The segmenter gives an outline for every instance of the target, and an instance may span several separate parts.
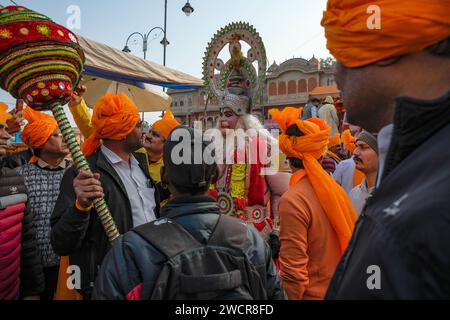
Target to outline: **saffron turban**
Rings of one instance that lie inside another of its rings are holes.
[[[157,131],[166,139],[168,138],[172,130],[180,125],[180,124],[175,118],[173,114],[169,108],[168,110],[166,110],[162,119],[155,122],[152,126],[153,129]]]
[[[288,107],[281,111],[274,109],[269,111],[273,118],[278,124],[281,130],[279,138],[279,144],[282,151],[289,157],[297,158],[302,160],[308,178],[318,198],[321,205],[338,237],[342,254],[347,247],[352,234],[357,215],[346,193],[322,167],[318,160],[322,157],[326,150],[329,140],[330,127],[321,119],[313,118],[304,121],[300,119],[301,109]],[[296,125],[304,135],[300,137],[286,135],[285,132],[291,125]]]
[[[355,142],[356,144],[356,138],[352,136],[349,129],[346,129],[342,134],[342,135],[341,139],[345,149],[352,153],[353,153],[356,147]]]
[[[327,39],[327,47],[333,56],[346,66],[351,68],[364,66],[385,59],[418,52],[445,39],[450,36],[450,6],[448,1],[438,0],[405,0],[401,1],[387,0],[329,0],[321,23],[325,30],[325,35]],[[379,17],[379,24],[376,22]]]
[[[21,136],[22,141],[29,147],[32,149],[38,149],[42,148],[54,132],[57,130],[58,126],[56,121],[53,117],[49,115],[33,109],[28,107],[23,110],[24,117],[29,123],[25,126]],[[34,155],[29,162],[33,163],[37,162],[38,158]]]
[[[7,112],[8,108],[8,106],[6,104],[2,103],[0,103],[0,122],[5,122],[13,117],[12,116],[12,115]]]
[[[42,147],[48,140],[53,133],[57,130],[58,126],[56,121],[53,117],[49,115],[39,111],[35,111],[33,108],[28,107],[23,110],[23,115],[28,123],[25,127],[21,135],[23,142],[33,149],[38,149]]]
[[[118,95],[112,93],[104,96],[97,102],[94,108],[91,124],[94,130],[90,137],[86,140],[82,146],[82,152],[87,156],[93,155],[101,144],[101,139],[121,140],[128,136],[135,128],[140,118],[139,112],[137,108],[128,96],[122,93]]]

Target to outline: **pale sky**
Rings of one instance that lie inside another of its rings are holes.
[[[269,65],[274,61],[280,63],[293,57],[311,58],[314,54],[317,58],[325,58],[330,56],[326,46],[323,28],[319,25],[326,6],[326,0],[189,0],[195,11],[188,18],[181,10],[187,0],[168,0],[167,35],[170,44],[167,48],[167,66],[201,78],[202,72],[202,60],[207,44],[217,30],[231,22],[244,21],[253,25],[259,33],[265,44]],[[164,0],[132,0],[128,1],[106,0],[15,0],[18,4],[50,16],[53,20],[66,26],[70,15],[67,11],[72,4],[78,6],[81,11],[80,29],[72,30],[81,35],[122,50],[128,35],[135,31],[146,33],[155,26],[164,27]],[[148,60],[162,64],[163,56],[163,49],[161,44],[162,34],[155,32],[156,39],[149,43]],[[143,58],[141,39],[138,43],[130,42],[129,46],[133,54]],[[0,92],[0,102],[13,103],[13,98],[4,92]],[[0,4],[5,6],[11,3],[6,0],[0,0]],[[154,120],[154,116],[149,116],[149,121]]]

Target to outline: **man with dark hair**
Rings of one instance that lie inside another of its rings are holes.
[[[337,60],[335,79],[340,89],[347,109],[348,121],[378,135],[379,165],[376,189],[363,210],[349,246],[338,267],[326,295],[330,299],[450,299],[450,196],[450,149],[448,145],[450,130],[450,8],[448,1],[433,0],[425,1],[410,0],[398,1],[345,1],[330,0],[322,21],[328,42],[328,48]],[[367,13],[369,6],[382,13],[377,17]]]
[[[303,120],[305,120],[309,119],[313,117],[318,117],[318,110],[320,102],[318,98],[312,98],[305,106],[303,110],[302,117]]]
[[[349,196],[355,210],[360,214],[368,198],[374,190],[376,181],[378,164],[378,149],[376,137],[368,132],[364,130],[358,134],[355,144],[355,149],[353,153],[353,160],[355,163],[355,170],[359,170],[364,174],[364,178],[362,182],[350,191]]]
[[[93,132],[81,147],[93,172],[78,171],[74,168],[69,169],[64,175],[61,185],[61,190],[51,218],[51,241],[54,251],[61,256],[69,256],[70,264],[79,266],[81,270],[81,292],[85,298],[89,299],[98,269],[105,255],[111,247],[93,204],[94,200],[103,196],[120,233],[125,233],[133,228],[156,219],[159,213],[159,193],[148,171],[148,166],[144,155],[134,152],[143,146],[144,129],[137,107],[125,94],[108,94],[100,99],[95,106],[92,119]]]
[[[235,218],[220,214],[216,201],[207,195],[211,183],[217,172],[213,152],[208,153],[208,149],[211,145],[189,127],[179,126],[173,130],[164,145],[164,166],[161,173],[162,183],[166,184],[172,195],[172,200],[161,209],[161,219],[135,229],[117,240],[113,249],[105,258],[94,289],[94,299],[126,299],[130,300],[163,299],[221,299],[227,297],[242,298],[244,282],[260,279],[250,285],[253,290],[257,284],[262,291],[256,291],[246,298],[261,299],[279,299],[284,297],[276,269],[268,246],[259,235],[256,229]],[[231,272],[217,272],[229,264],[225,261],[246,261],[245,265],[238,263]],[[195,150],[200,150],[203,156],[200,162],[194,154]],[[178,146],[182,145],[181,154]],[[218,258],[227,256],[225,260]],[[250,269],[254,271],[246,273]]]

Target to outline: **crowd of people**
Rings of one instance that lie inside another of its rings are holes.
[[[137,300],[150,299],[450,299],[450,204],[449,200],[450,72],[450,29],[448,4],[438,1],[422,2],[421,11],[414,11],[408,27],[397,24],[389,31],[400,36],[387,39],[373,31],[345,21],[343,11],[359,12],[355,1],[342,6],[330,0],[323,21],[330,51],[337,59],[336,80],[342,92],[343,101],[327,97],[322,101],[312,98],[304,108],[290,107],[269,110],[280,131],[277,142],[251,112],[251,101],[230,85],[221,101],[219,129],[224,138],[238,129],[259,131],[258,137],[245,136],[245,145],[224,152],[222,156],[235,159],[242,155],[245,162],[217,162],[211,138],[179,123],[169,110],[152,126],[141,120],[137,106],[124,94],[107,94],[97,102],[91,115],[83,99],[86,88],[80,85],[72,95],[69,108],[85,140],[82,147],[92,172],[80,171],[73,166],[67,146],[54,118],[27,107],[8,112],[6,105],[0,105],[0,299],[88,300],[103,299]],[[260,151],[270,142],[278,145],[290,168],[264,175],[264,169],[270,166]],[[121,236],[112,244],[108,239],[93,202],[103,197]],[[22,127],[21,137],[28,150],[9,155],[7,140]],[[187,148],[179,150],[181,136],[188,137]],[[386,7],[385,14],[400,14],[394,8]],[[358,22],[365,17],[362,13],[351,16]],[[432,29],[432,35],[423,32],[424,28]],[[74,265],[79,272],[67,272]],[[213,149],[211,158],[205,157]]]

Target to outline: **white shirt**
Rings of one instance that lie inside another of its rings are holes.
[[[135,157],[131,154],[129,163],[125,161],[112,151],[103,145],[102,144],[101,150],[120,178],[125,187],[131,206],[133,222],[133,227],[135,227],[156,220],[154,210],[156,206],[155,197],[155,192],[154,188],[150,187],[150,181],[139,166],[139,163]]]
[[[318,111],[317,107],[313,105],[311,108],[311,113],[312,117],[314,117],[318,118]]]
[[[335,171],[333,175],[334,180],[345,190],[347,194],[354,188],[354,176],[356,165],[352,156],[352,158],[347,159],[340,162],[337,166]]]
[[[363,209],[367,199],[370,195],[371,193],[374,189],[374,187],[367,189],[367,185],[366,180],[364,178],[360,185],[356,186],[355,188],[350,191],[349,196],[354,208],[358,214],[361,214],[362,209]]]

